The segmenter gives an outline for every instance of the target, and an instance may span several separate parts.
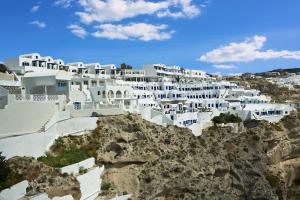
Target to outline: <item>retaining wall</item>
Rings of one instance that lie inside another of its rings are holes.
[[[78,174],[79,172],[79,170],[82,166],[82,168],[87,169],[92,168],[95,164],[95,158],[92,157],[82,161],[81,162],[66,166],[60,169],[60,171],[62,174],[65,173],[72,174],[72,173],[74,174]]]
[[[26,180],[24,181],[23,181],[14,185],[10,188],[8,188],[0,192],[0,200],[17,200],[25,196],[26,192],[26,189],[29,185],[27,180]]]
[[[101,187],[101,182],[102,182],[101,178],[100,178],[104,170],[104,166],[100,167],[102,168],[97,167],[91,170],[85,174],[78,176],[77,179],[78,180],[80,184],[81,196],[80,200],[94,200],[98,196],[101,191],[100,189]]]
[[[55,123],[47,130],[43,132],[38,132],[30,134],[18,136],[11,137],[0,139],[0,151],[2,151],[4,156],[8,159],[14,156],[31,156],[36,158],[42,156],[50,147],[53,144],[54,140],[60,136],[64,136],[72,134],[77,134],[80,132],[96,129],[97,125],[96,123],[98,118],[93,117],[81,117],[79,118],[73,118],[61,121]]]

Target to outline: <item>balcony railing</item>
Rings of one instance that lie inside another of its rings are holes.
[[[31,95],[27,94],[27,95],[16,94],[15,96],[15,100],[18,101],[35,101],[39,102],[44,101],[57,101],[59,100],[59,96],[57,95],[35,95],[37,94]]]

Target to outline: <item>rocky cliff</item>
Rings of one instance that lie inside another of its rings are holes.
[[[60,145],[55,144],[49,153],[53,156],[60,156],[67,150],[82,149],[90,156],[94,156],[98,165],[104,164],[106,169],[103,177],[102,190],[102,196],[98,199],[108,199],[116,194],[133,194],[132,199],[249,199],[265,200],[280,199],[300,199],[300,161],[299,157],[300,149],[300,113],[293,113],[276,124],[272,124],[264,121],[249,121],[234,128],[215,126],[205,130],[201,137],[195,137],[189,129],[172,126],[165,128],[146,121],[135,115],[105,116],[98,119],[98,127],[88,135],[63,137],[59,141]],[[74,189],[73,197],[79,198],[80,194],[76,193],[78,185],[71,177],[67,177],[68,183],[68,191]],[[30,183],[32,187],[28,192],[34,193],[38,186],[49,183],[48,179],[37,181],[33,179]],[[62,182],[59,178],[53,178],[51,188],[57,193],[56,187]],[[17,160],[10,159],[10,163],[16,165]],[[46,187],[46,192],[52,191]]]

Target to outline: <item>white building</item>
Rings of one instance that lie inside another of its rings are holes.
[[[64,107],[65,110],[71,111],[71,115],[82,116],[90,116],[93,112],[104,113],[122,113],[127,111],[140,114],[146,119],[162,125],[175,125],[189,127],[194,131],[207,127],[213,117],[222,113],[232,113],[238,115],[243,119],[262,119],[270,121],[276,121],[288,114],[293,110],[292,106],[271,103],[271,98],[260,94],[260,91],[253,89],[246,89],[233,82],[213,79],[203,71],[186,69],[178,66],[170,66],[159,64],[144,65],[141,70],[131,69],[118,69],[114,64],[104,65],[97,63],[74,62],[66,64],[60,59],[55,60],[48,56],[42,57],[36,53],[22,55],[14,59],[9,59],[6,63],[9,69],[22,75],[19,94],[25,99],[28,95],[33,98],[47,99],[56,96],[64,96],[66,100]],[[16,98],[4,88],[0,88],[1,103],[0,108],[4,108],[10,105],[9,98]]]
[[[18,74],[25,74],[26,72],[33,71],[57,70],[61,70],[66,68],[63,61],[59,59],[54,60],[52,57],[48,56],[42,57],[40,54],[36,53],[33,53],[29,54],[24,54],[17,57],[8,59],[5,61],[5,65],[9,67],[9,69],[17,73]]]
[[[169,66],[162,64],[149,64],[141,66],[144,71],[145,69],[145,75],[148,77],[156,77],[173,76],[182,76],[183,74],[183,68],[182,68],[178,66]]]

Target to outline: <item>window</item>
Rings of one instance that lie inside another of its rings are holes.
[[[58,82],[57,85],[59,87],[66,87],[67,83],[65,82]]]
[[[25,66],[29,66],[29,63],[27,62],[23,62],[22,65]]]

